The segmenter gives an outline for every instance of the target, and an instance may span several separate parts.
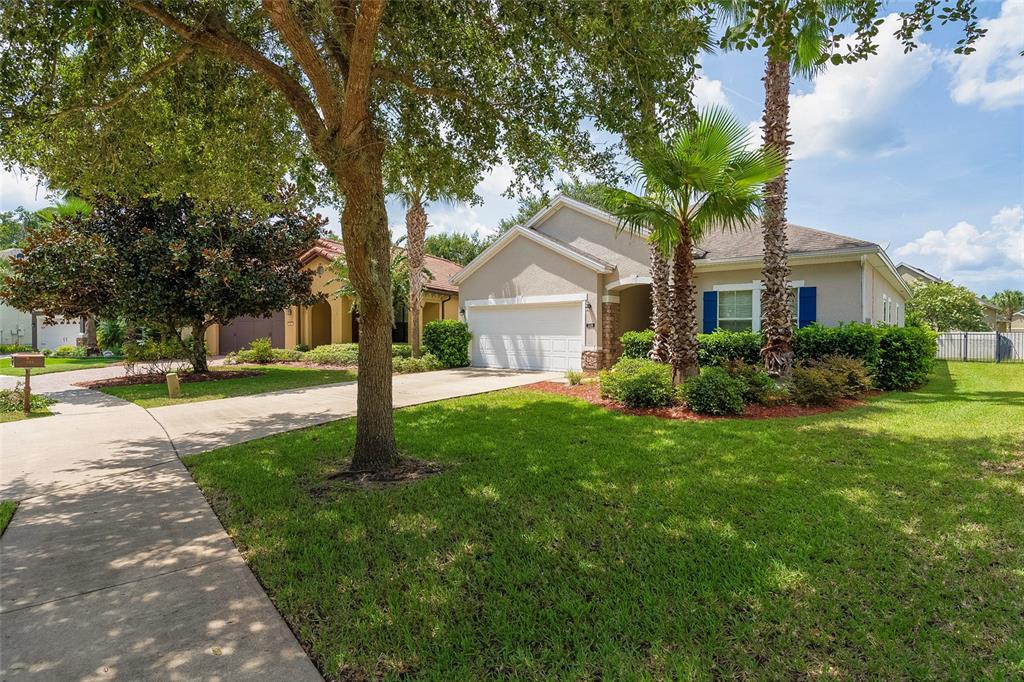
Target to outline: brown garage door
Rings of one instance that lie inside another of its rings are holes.
[[[267,318],[257,317],[243,317],[237,318],[227,325],[221,327],[219,337],[220,353],[224,354],[244,348],[254,339],[269,337],[274,348],[282,348],[284,344],[285,330],[284,323],[284,312],[280,311]]]

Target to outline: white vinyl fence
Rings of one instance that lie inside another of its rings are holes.
[[[997,362],[1024,362],[1024,332],[1016,331],[1014,332],[947,332],[938,334],[938,348],[936,358],[950,360]]]

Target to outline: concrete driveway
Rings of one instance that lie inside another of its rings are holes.
[[[318,680],[319,675],[249,570],[177,456],[354,415],[356,384],[340,384],[147,410],[104,394],[69,386],[105,370],[96,369],[40,376],[36,388],[59,400],[54,417],[0,425],[0,499],[21,499],[19,510],[0,542],[0,679],[261,679]],[[466,369],[394,377],[394,403],[398,407],[512,387],[554,378],[554,374]]]

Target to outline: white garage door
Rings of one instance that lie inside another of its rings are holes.
[[[581,302],[537,305],[523,304],[473,307],[469,309],[468,322],[473,335],[471,346],[471,357],[473,366],[522,369],[557,370],[580,369],[583,346],[583,323]]]

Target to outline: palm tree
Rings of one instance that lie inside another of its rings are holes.
[[[650,241],[650,248],[651,302],[652,306],[651,322],[654,334],[651,350],[649,355],[650,359],[660,362],[669,362],[671,358],[672,323],[671,312],[671,280],[668,260],[657,241]]]
[[[1005,290],[995,293],[990,300],[991,303],[998,307],[1003,318],[1007,324],[1008,331],[1013,322],[1013,316],[1024,309],[1024,292],[1017,290]]]
[[[70,219],[79,216],[86,217],[92,212],[92,206],[87,201],[70,193],[66,193],[61,200],[52,206],[41,209],[35,213],[47,225],[58,219]],[[99,352],[95,317],[88,313],[85,317],[85,342],[87,353],[92,354]]]
[[[642,196],[618,188],[606,192],[606,207],[619,221],[620,229],[645,236],[659,248],[663,256],[673,255],[671,316],[674,329],[671,339],[671,358],[674,382],[678,383],[698,373],[696,305],[693,252],[694,245],[709,231],[715,229],[732,230],[746,228],[758,218],[763,185],[779,175],[784,169],[783,158],[772,150],[749,150],[749,135],[744,125],[722,108],[712,108],[698,113],[694,124],[683,129],[669,140],[652,143],[638,155],[636,176]]]
[[[406,247],[409,284],[408,308],[409,340],[413,357],[420,357],[421,334],[423,270],[424,256],[424,247],[428,222],[425,206],[426,192],[423,186],[407,182],[405,189],[399,195],[406,207],[407,248]]]
[[[778,376],[788,376],[793,364],[793,322],[789,299],[790,268],[788,264],[785,210],[789,151],[789,98],[792,73],[811,77],[826,62],[832,43],[833,20],[838,21],[848,17],[858,4],[850,0],[719,0],[725,19],[732,25],[722,42],[731,43],[731,32],[739,31],[738,36],[761,36],[768,51],[764,78],[765,100],[763,119],[764,147],[782,156],[785,166],[782,173],[765,185],[762,229],[764,244],[761,303],[762,361],[769,372]]]

